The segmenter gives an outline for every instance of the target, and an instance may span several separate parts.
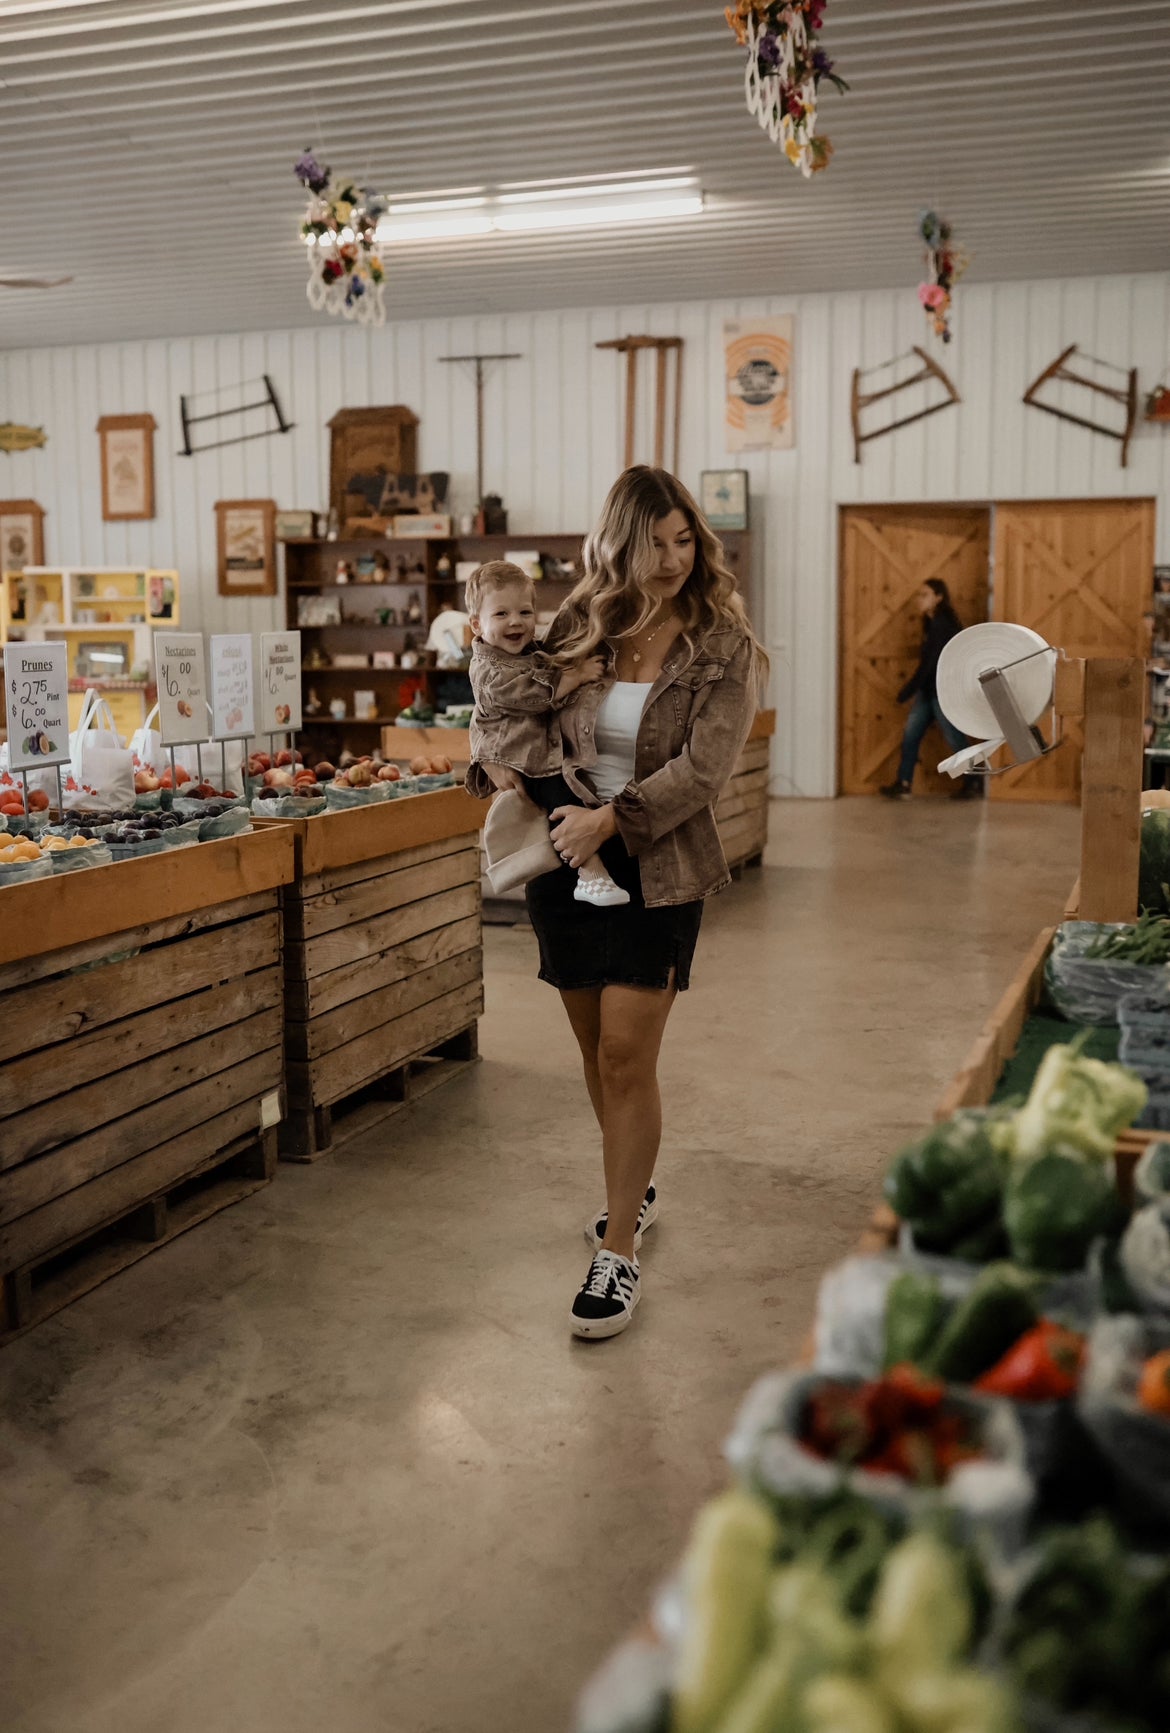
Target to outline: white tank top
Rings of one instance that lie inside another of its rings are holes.
[[[614,799],[634,777],[637,737],[643,712],[651,690],[651,683],[617,681],[608,690],[598,710],[595,723],[596,763],[589,772],[589,778],[597,794],[608,801]]]

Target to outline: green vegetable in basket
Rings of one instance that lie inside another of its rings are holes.
[[[952,1667],[967,1654],[974,1631],[973,1609],[959,1554],[926,1528],[912,1534],[891,1552],[883,1570],[871,1613],[870,1635],[882,1668],[895,1678],[915,1673],[932,1673]]]
[[[1093,960],[1112,960],[1148,966],[1160,966],[1170,961],[1170,920],[1161,914],[1148,910],[1142,913],[1136,923],[1129,923],[1114,927],[1104,926],[1083,955]]]
[[[883,1370],[904,1362],[921,1366],[945,1323],[949,1309],[936,1278],[908,1270],[897,1276],[887,1291],[885,1314],[885,1338]]]
[[[1093,1239],[1118,1232],[1124,1220],[1124,1207],[1106,1168],[1068,1155],[1052,1153],[1015,1170],[1004,1198],[1004,1217],[1014,1259],[1028,1269],[1054,1272],[1071,1271],[1083,1267]]]
[[[1148,1090],[1138,1077],[1124,1066],[1084,1057],[1078,1041],[1049,1048],[1042,1061],[1025,1104],[1015,1116],[1015,1150],[1020,1161],[1032,1161],[1053,1153],[1104,1162],[1112,1155],[1117,1134],[1131,1125],[1146,1105]]]
[[[767,1598],[777,1537],[777,1520],[761,1498],[735,1488],[712,1500],[698,1515],[684,1566],[684,1580],[688,1611],[675,1688],[672,1733],[710,1733],[764,1649],[768,1633]]]
[[[1011,1263],[988,1264],[981,1273],[965,1299],[956,1306],[926,1357],[920,1363],[925,1371],[950,1382],[970,1383],[995,1364],[1039,1318],[1034,1295],[1034,1282]]]
[[[871,1682],[840,1675],[826,1674],[812,1682],[803,1695],[801,1726],[809,1733],[901,1733],[901,1724],[891,1703]]]
[[[775,1644],[755,1665],[715,1725],[714,1733],[775,1733],[776,1728],[790,1724],[795,1711],[799,1687],[808,1676],[809,1664],[802,1654],[800,1642],[791,1635]]]
[[[1138,905],[1140,909],[1162,914],[1170,913],[1170,810],[1156,809],[1142,814],[1139,871]]]
[[[885,1196],[897,1214],[911,1225],[916,1243],[922,1250],[948,1252],[961,1240],[998,1220],[1005,1177],[1005,1163],[992,1130],[994,1122],[971,1112],[960,1112],[948,1121],[935,1126],[900,1152],[885,1180]]]

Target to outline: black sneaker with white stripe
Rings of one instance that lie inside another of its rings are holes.
[[[637,1261],[631,1261],[614,1252],[603,1249],[595,1254],[586,1280],[573,1303],[570,1322],[573,1334],[586,1339],[603,1339],[620,1333],[628,1327],[640,1297],[640,1275]]]
[[[641,1247],[644,1231],[654,1223],[658,1216],[658,1202],[655,1184],[651,1183],[646,1193],[636,1226],[634,1245],[636,1251]],[[607,1211],[603,1210],[598,1216],[590,1219],[585,1228],[585,1240],[596,1250],[600,1248],[604,1239],[608,1223]]]

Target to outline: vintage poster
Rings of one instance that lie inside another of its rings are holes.
[[[724,321],[726,403],[725,408],[726,448],[731,452],[792,449],[795,443],[791,385],[794,347],[794,316],[769,317]]]

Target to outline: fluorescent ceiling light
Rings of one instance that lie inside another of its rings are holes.
[[[703,208],[702,194],[633,203],[607,203],[560,211],[554,213],[532,208],[502,212],[493,219],[492,227],[502,232],[528,232],[566,227],[607,226],[618,223],[646,222],[698,214]]]
[[[662,175],[650,180],[595,181],[534,191],[516,191],[491,197],[422,201],[409,205],[394,204],[377,225],[380,244],[480,236],[493,232],[518,233],[667,220],[696,215],[703,209],[703,195],[693,174]]]

